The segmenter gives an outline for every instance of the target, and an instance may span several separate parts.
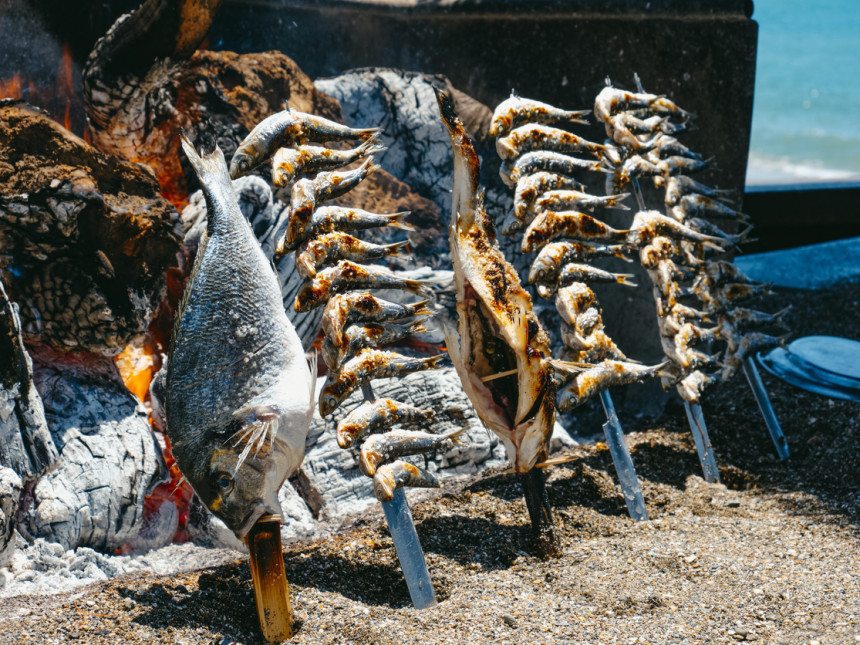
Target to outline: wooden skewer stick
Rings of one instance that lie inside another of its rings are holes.
[[[265,515],[256,522],[246,538],[250,556],[250,566],[255,593],[256,606],[261,630],[265,639],[272,643],[284,641],[292,637],[292,611],[281,546],[280,519],[277,515]]]
[[[479,378],[482,382],[486,382],[500,378],[508,376],[517,374],[518,370],[515,368],[510,370],[487,376]]]

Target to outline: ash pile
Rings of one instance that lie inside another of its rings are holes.
[[[375,242],[408,242],[412,254],[391,260],[389,266],[435,284],[440,305],[453,307],[447,234],[451,181],[451,148],[435,109],[433,86],[448,86],[472,132],[486,132],[491,110],[454,89],[444,78],[389,70],[361,70],[314,83],[284,55],[181,51],[153,52],[151,69],[123,70],[101,64],[110,57],[120,58],[110,32],[96,47],[83,71],[82,100],[88,110],[93,145],[71,133],[38,108],[11,99],[0,106],[0,430],[0,595],[51,592],[145,568],[166,572],[219,561],[244,545],[195,498],[173,464],[161,424],[159,380],[173,315],[195,255],[205,219],[205,205],[193,188],[193,173],[183,172],[177,145],[181,127],[197,139],[216,141],[229,154],[259,119],[282,109],[285,98],[297,109],[345,122],[382,127],[380,166],[349,198],[362,208],[380,212],[408,211],[413,231],[381,232]],[[358,452],[339,449],[335,431],[343,411],[324,419],[314,416],[302,469],[280,491],[285,540],[310,539],[324,534],[375,503],[372,481],[360,473]],[[436,410],[453,405],[463,410],[468,441],[411,460],[426,471],[445,476],[471,475],[506,462],[503,448],[474,415],[452,367],[377,383],[377,395]],[[234,182],[239,201],[265,252],[273,254],[275,232],[289,200],[263,171]],[[287,311],[308,349],[318,337],[320,316],[295,314],[291,304],[300,285],[292,253],[276,263]],[[500,202],[496,212],[507,212],[511,199],[501,190],[491,191],[487,200]],[[440,329],[431,329],[418,340],[434,347],[444,343]],[[555,447],[568,447],[575,442],[558,426]],[[155,104],[160,117],[151,121],[140,116]],[[491,143],[487,140],[481,154],[491,156]],[[238,74],[241,85],[226,82]]]

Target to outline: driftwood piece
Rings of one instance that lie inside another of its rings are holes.
[[[68,549],[84,545],[104,552],[116,549],[137,536],[142,524],[144,498],[154,485],[166,478],[167,470],[140,401],[126,390],[113,363],[109,358],[93,356],[73,357],[41,348],[33,352],[35,382],[44,402],[47,421],[60,451],[60,461],[55,470],[42,477],[36,485],[34,507],[28,510],[24,528],[34,537],[41,537],[60,544]]]
[[[8,270],[2,275],[13,300],[20,304],[24,338],[69,350],[83,350],[109,355],[117,354],[131,339],[143,333],[162,294],[166,269],[175,262],[180,240],[174,229],[179,219],[173,206],[160,195],[158,184],[149,169],[102,154],[34,108],[17,100],[0,102],[0,232],[0,267]]]
[[[31,481],[53,466],[58,458],[58,452],[47,426],[42,401],[34,385],[32,362],[23,344],[18,307],[8,299],[5,289],[0,282],[0,465],[11,469],[25,481]]]

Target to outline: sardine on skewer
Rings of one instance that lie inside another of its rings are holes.
[[[284,111],[271,115],[256,125],[239,145],[230,162],[230,178],[236,179],[245,175],[275,154],[276,150],[291,144],[303,144],[309,141],[323,143],[332,141],[367,140],[375,136],[381,131],[377,128],[354,129],[318,116],[302,113],[288,108]]]
[[[562,110],[551,105],[537,101],[513,95],[498,105],[494,111],[489,130],[490,136],[496,138],[504,136],[516,127],[528,123],[550,124],[573,123],[585,124],[589,123],[583,118],[590,112],[588,110],[576,111]]]
[[[336,266],[320,271],[310,283],[304,285],[296,295],[294,307],[297,312],[306,312],[324,304],[330,297],[346,291],[370,289],[388,289],[407,290],[420,295],[432,296],[431,287],[422,281],[404,278],[388,269],[380,266],[372,265],[363,266],[347,260],[342,260]]]
[[[313,182],[316,193],[316,200],[317,204],[342,196],[354,188],[369,175],[380,167],[375,165],[372,158],[368,158],[357,168],[347,171],[335,171],[321,172],[315,175]]]
[[[515,129],[507,135],[496,140],[496,150],[501,160],[512,160],[526,153],[536,151],[552,151],[564,154],[575,154],[585,152],[598,155],[604,150],[605,146],[587,140],[564,130],[534,123],[529,123]]]
[[[316,236],[333,232],[342,232],[346,233],[374,228],[389,226],[406,231],[414,231],[415,227],[404,221],[411,211],[405,211],[392,214],[378,214],[359,209],[337,206],[324,206],[314,209],[308,223],[299,233],[294,233],[288,240],[287,233],[291,218],[283,224],[277,234],[276,258],[282,257],[286,253],[297,249],[301,243]]]
[[[606,359],[595,365],[587,364],[567,364],[562,361],[554,361],[555,369],[562,374],[568,373],[571,378],[570,382],[558,391],[558,409],[563,411],[572,409],[580,405],[595,394],[609,387],[637,382],[660,374],[667,363],[651,366],[647,366],[636,363]]]
[[[586,262],[597,257],[615,257],[630,262],[631,260],[626,254],[626,249],[624,245],[607,245],[595,243],[577,242],[564,240],[550,243],[543,247],[531,265],[528,279],[530,283],[551,283],[557,279],[559,270],[567,263],[575,261]]]
[[[549,242],[560,237],[569,237],[588,242],[604,242],[615,243],[628,241],[629,231],[615,229],[589,215],[575,211],[545,211],[532,221],[524,234],[520,249],[525,253],[537,251]]]
[[[743,222],[749,222],[749,215],[731,208],[718,200],[702,195],[691,195],[684,195],[675,205],[667,208],[667,213],[677,221],[686,222],[690,217],[699,216],[733,220]]]
[[[442,435],[434,434],[428,432],[403,430],[392,430],[382,434],[376,434],[370,437],[362,444],[359,457],[359,467],[362,473],[370,477],[374,476],[380,464],[390,459],[433,451],[450,445],[463,443],[462,435],[468,429],[463,427]]]
[[[692,114],[680,108],[673,102],[664,96],[656,95],[642,92],[638,93],[630,92],[607,85],[595,98],[594,113],[596,118],[605,123],[609,122],[612,116],[619,112],[634,109],[646,108],[651,115],[658,115],[673,116],[683,119],[692,118]]]
[[[414,358],[392,352],[373,349],[362,349],[358,355],[346,362],[338,372],[329,375],[329,380],[320,393],[319,405],[320,415],[324,417],[332,413],[355,389],[373,379],[397,377],[418,371],[433,369],[445,358],[444,354],[423,358]]]
[[[353,323],[360,322],[391,322],[419,316],[428,316],[433,314],[432,310],[427,307],[428,300],[407,304],[400,304],[381,299],[365,292],[354,291],[333,296],[326,305],[322,320],[322,328],[326,337],[331,339],[342,338],[347,327]]]
[[[400,487],[414,487],[437,488],[441,486],[439,479],[431,473],[407,462],[399,460],[379,467],[376,471],[373,478],[374,484],[374,495],[382,503],[392,501],[395,490]]]
[[[359,263],[378,260],[387,257],[400,255],[408,245],[408,241],[401,242],[388,245],[380,245],[366,242],[345,233],[337,232],[324,234],[304,242],[299,248],[296,254],[296,270],[304,279],[312,279],[320,267],[333,264],[344,259]]]
[[[677,175],[668,177],[659,176],[654,178],[654,184],[656,188],[665,187],[665,195],[664,202],[668,208],[680,202],[681,198],[687,195],[698,194],[725,201],[735,193],[732,190],[712,188],[693,179],[685,175]]]
[[[411,427],[418,426],[426,426],[435,421],[437,412],[433,410],[423,410],[405,403],[384,398],[371,401],[366,401],[351,411],[338,424],[336,433],[338,446],[343,449],[352,447],[367,436],[379,430],[395,425]]]
[[[322,344],[321,353],[328,368],[333,371],[339,370],[344,361],[348,358],[354,356],[363,348],[390,344],[404,339],[412,335],[428,331],[423,321],[416,321],[411,323],[401,324],[384,322],[359,325],[353,325],[347,328],[342,338],[333,339],[325,338]]]
[[[515,270],[507,261],[498,246],[491,219],[484,209],[479,187],[479,160],[472,141],[455,112],[449,95],[436,91],[443,123],[450,137],[454,156],[454,174],[451,221],[449,235],[457,297],[458,337],[446,330],[447,347],[464,389],[483,423],[503,441],[509,458],[518,473],[528,472],[538,460],[546,456],[554,418],[554,408],[548,336],[532,310],[531,298],[523,288]],[[485,381],[485,378],[513,371],[511,375]]]
[[[619,202],[630,196],[628,192],[605,196],[596,196],[581,191],[567,190],[553,190],[545,193],[536,200],[535,204],[538,209],[558,211],[583,209],[592,210],[599,208],[605,208],[623,210],[629,210],[628,206]]]
[[[560,287],[567,286],[575,282],[594,282],[615,283],[635,287],[639,285],[632,281],[634,274],[623,274],[615,273],[597,268],[587,264],[577,263],[572,262],[563,266],[559,272],[557,284]]]
[[[536,151],[527,153],[514,160],[507,160],[502,163],[499,172],[502,181],[510,188],[514,187],[520,179],[537,172],[546,172],[568,176],[574,176],[583,171],[592,172],[605,172],[599,160],[588,160],[549,151]]]
[[[324,171],[330,171],[347,165],[385,150],[384,146],[378,144],[376,134],[365,141],[358,147],[346,150],[338,150],[317,146],[301,145],[294,148],[279,148],[275,153],[272,160],[272,180],[276,187],[287,186],[294,182],[296,178],[303,174]]]
[[[521,178],[516,185],[514,197],[514,217],[525,222],[530,222],[536,213],[534,206],[537,199],[547,192],[553,190],[570,190],[583,191],[584,187],[580,182],[570,177],[544,171],[540,171]]]
[[[688,240],[701,243],[721,251],[725,242],[723,238],[703,234],[679,222],[656,211],[640,211],[634,217],[627,239],[628,243],[638,248],[647,244],[658,236]]]

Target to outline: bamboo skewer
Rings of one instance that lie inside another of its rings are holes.
[[[261,630],[265,639],[269,642],[281,642],[293,636],[292,623],[293,616],[281,545],[280,527],[281,519],[275,515],[267,515],[259,519],[246,538],[250,559],[249,563],[254,587],[257,612]]]

